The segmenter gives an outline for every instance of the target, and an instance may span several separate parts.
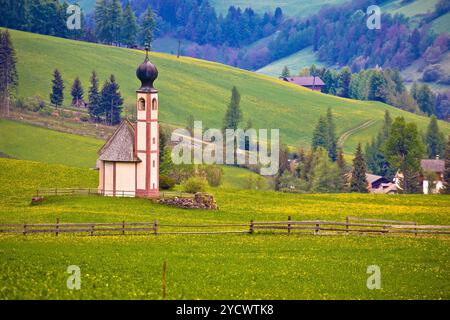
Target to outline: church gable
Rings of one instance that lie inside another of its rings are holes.
[[[135,155],[135,151],[134,147],[135,141],[135,130],[132,124],[128,120],[124,120],[104,145],[99,152],[100,155],[99,160],[103,161],[126,162],[136,162],[140,161]]]

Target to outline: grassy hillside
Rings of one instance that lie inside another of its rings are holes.
[[[449,299],[449,243],[447,238],[321,236],[247,235],[185,235],[88,237],[67,235],[27,235],[0,235],[0,254],[4,259],[0,260],[0,299],[161,299],[161,264],[167,260],[168,268],[167,285],[168,299],[435,299]],[[37,187],[96,186],[96,174],[89,170],[17,160],[0,159],[0,222],[33,222],[54,223],[57,217],[62,222],[85,222],[152,221],[156,219],[163,224],[247,222],[251,219],[263,221],[285,219],[289,214],[295,219],[309,220],[318,218],[343,220],[346,215],[411,220],[423,223],[450,224],[448,215],[442,208],[448,207],[450,198],[445,196],[400,196],[344,194],[338,195],[301,195],[265,192],[221,190],[215,193],[220,209],[215,211],[177,209],[153,203],[144,199],[134,199],[99,197],[67,197],[49,198],[39,206],[29,206],[30,198]],[[366,289],[367,265],[378,264],[383,273],[382,290],[370,290]],[[82,273],[82,290],[66,290],[67,265],[79,265]]]
[[[312,46],[310,46],[293,54],[289,56],[275,61],[256,71],[256,72],[267,75],[275,77],[279,77],[281,74],[284,67],[287,66],[293,75],[298,74],[300,70],[306,67],[310,68],[309,67],[313,64],[320,67],[324,67],[324,64],[318,61],[312,49]]]
[[[336,117],[337,130],[339,134],[371,119],[382,119],[385,110],[389,109],[393,116],[403,116],[409,121],[415,121],[423,131],[429,122],[427,118],[411,114],[381,103],[344,99],[319,93],[269,77],[215,63],[184,57],[179,59],[168,54],[152,53],[150,58],[158,67],[160,75],[155,84],[160,93],[160,118],[163,123],[185,126],[187,115],[192,113],[196,120],[202,120],[205,127],[220,128],[230,97],[230,92],[233,85],[237,86],[242,96],[241,105],[244,116],[244,123],[251,117],[256,128],[279,128],[282,139],[288,144],[309,146],[314,126],[319,116],[325,113],[328,108],[332,108]],[[71,82],[79,75],[87,91],[90,74],[93,69],[97,71],[102,81],[111,73],[115,74],[127,106],[134,109],[135,91],[139,86],[135,73],[137,65],[141,63],[144,57],[143,52],[69,40],[16,31],[11,31],[18,58],[18,68],[20,80],[19,95],[23,97],[37,95],[48,97],[51,87],[52,70],[57,67],[61,72],[66,82],[66,96],[68,95]],[[450,133],[450,124],[440,123],[445,133]],[[355,145],[345,144],[346,152],[353,152]]]

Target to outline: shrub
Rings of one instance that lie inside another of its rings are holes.
[[[437,81],[442,77],[442,73],[441,66],[437,64],[438,65],[433,65],[429,66],[425,69],[422,77],[424,82],[432,82]]]
[[[46,107],[46,104],[40,96],[35,96],[28,98],[25,103],[26,104],[26,108],[30,111],[37,112]]]
[[[223,169],[220,167],[216,165],[207,165],[202,168],[203,170],[209,185],[213,187],[217,187],[221,185],[223,176]]]
[[[205,179],[200,177],[195,176],[186,180],[183,184],[183,191],[189,193],[191,193],[204,192],[206,188],[207,182]]]
[[[53,113],[54,109],[48,106],[46,106],[44,107],[38,111],[40,115],[49,116]]]
[[[80,121],[84,122],[88,122],[90,119],[89,115],[86,115],[84,114],[79,117],[80,119]]]
[[[159,178],[159,185],[160,189],[164,190],[168,190],[172,189],[175,185],[176,183],[175,179],[172,178],[164,175],[161,175]]]

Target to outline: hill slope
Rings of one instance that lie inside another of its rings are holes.
[[[196,120],[202,120],[204,127],[220,128],[229,101],[231,88],[236,85],[242,96],[241,105],[244,116],[244,124],[251,117],[256,128],[279,128],[283,141],[291,145],[308,147],[310,143],[314,126],[320,114],[324,114],[328,108],[332,108],[335,113],[338,135],[369,120],[378,120],[382,120],[386,108],[395,116],[404,116],[407,120],[416,122],[424,131],[429,121],[426,117],[417,116],[378,102],[359,101],[340,98],[316,92],[266,76],[207,61],[183,57],[179,59],[166,54],[152,53],[151,58],[158,68],[160,76],[155,84],[160,93],[160,117],[162,122],[181,126],[185,125],[188,114],[193,114]],[[57,67],[62,73],[66,86],[65,95],[69,96],[69,89],[74,78],[79,75],[86,91],[91,71],[95,69],[103,82],[110,73],[115,74],[127,107],[134,109],[135,91],[139,86],[135,73],[136,68],[143,60],[144,56],[143,52],[16,31],[11,30],[11,35],[17,52],[20,83],[18,94],[23,97],[38,95],[47,98],[51,89],[52,70]],[[367,139],[365,131],[353,135],[353,140]],[[450,124],[441,122],[441,127],[446,134],[450,132]],[[355,145],[345,143],[346,152],[353,152]],[[377,126],[382,124],[378,121]]]

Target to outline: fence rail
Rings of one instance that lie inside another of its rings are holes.
[[[131,197],[135,197],[135,191],[125,190],[111,190],[92,188],[45,188],[41,189],[37,189],[34,197],[53,196],[57,196],[80,195],[103,195],[112,196]],[[193,194],[179,191],[160,191],[160,198],[172,198],[176,197],[183,198],[191,198],[194,196]]]
[[[450,225],[420,225],[415,222],[377,219],[353,218],[347,217],[345,222],[320,220],[313,220],[295,221],[289,217],[287,221],[251,221],[247,223],[190,224],[160,224],[156,219],[152,222],[133,222],[101,223],[60,223],[59,219],[54,223],[19,223],[0,224],[0,233],[20,233],[24,235],[40,233],[53,233],[57,236],[61,233],[86,233],[92,236],[97,235],[116,235],[149,234],[154,235],[163,234],[251,234],[260,233],[285,234],[289,235],[293,234],[300,235],[306,234],[321,235],[388,235],[393,234],[416,235],[450,235]],[[372,223],[350,222],[352,221],[367,221]]]

